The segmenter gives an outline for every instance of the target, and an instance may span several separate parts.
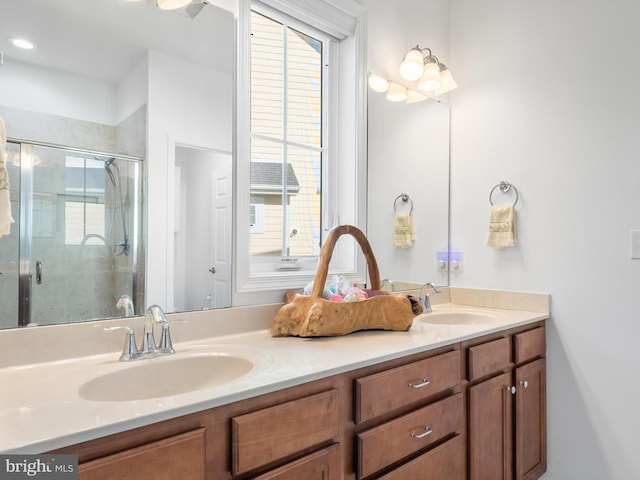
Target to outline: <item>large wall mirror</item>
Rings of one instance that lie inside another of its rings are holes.
[[[160,11],[153,0],[0,0],[0,48],[5,58],[0,70],[0,115],[6,122],[8,167],[12,181],[11,198],[15,223],[10,236],[0,237],[0,329],[30,324],[43,325],[142,314],[147,305],[157,303],[170,312],[230,307],[232,286],[233,122],[236,0],[210,0],[188,10]],[[434,251],[448,246],[449,109],[433,100],[415,105],[392,105],[379,94],[369,95],[368,234],[383,276],[402,281],[448,283],[447,271],[438,268]],[[412,249],[399,249],[393,245],[394,199],[404,192],[414,201],[417,238]],[[28,36],[36,47],[24,51],[8,43],[8,37]]]
[[[0,116],[6,121],[7,165],[11,180],[12,215],[16,221],[10,236],[0,237],[0,329],[21,325],[62,323],[143,313],[147,304],[158,303],[171,312],[222,307],[231,305],[232,165],[233,95],[235,32],[234,0],[194,2],[193,8],[161,12],[152,0],[1,0],[0,5],[0,46],[5,62],[0,68]],[[11,45],[8,37],[25,38],[36,44],[31,50]]]
[[[428,98],[414,103],[392,102],[385,99],[385,95],[370,90],[368,96],[368,237],[376,256],[382,276],[396,282],[421,283],[431,282],[441,285],[449,285],[449,269],[446,261],[449,244],[449,139],[450,109],[447,104]],[[397,216],[412,215],[414,236],[413,241],[394,238]]]

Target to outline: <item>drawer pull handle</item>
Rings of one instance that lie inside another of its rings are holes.
[[[424,380],[419,381],[419,383],[409,383],[408,386],[410,388],[421,388],[426,386],[430,384],[430,381],[426,379],[422,379]]]
[[[409,433],[412,438],[421,439],[426,437],[433,433],[432,429],[428,428],[430,427],[425,426],[424,428],[425,430],[424,432],[417,434],[413,433]]]

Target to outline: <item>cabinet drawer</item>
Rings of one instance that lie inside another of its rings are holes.
[[[364,478],[426,447],[434,442],[460,430],[462,426],[462,394],[457,394],[453,396],[373,428],[357,434],[358,461],[358,478]]]
[[[468,379],[471,380],[483,377],[493,373],[498,372],[510,365],[510,339],[507,337],[471,347],[468,350]]]
[[[410,479],[431,480],[462,480],[463,470],[463,450],[462,437],[458,435],[445,443],[425,453],[417,458],[381,477],[377,480],[406,480]]]
[[[144,445],[91,461],[79,465],[79,480],[136,480],[150,478],[157,480],[205,480],[205,429],[199,429],[194,431],[178,435]]]
[[[533,358],[544,356],[546,348],[545,337],[545,332],[544,328],[538,328],[515,335],[515,362],[520,363]]]
[[[358,379],[355,382],[355,422],[359,423],[373,418],[377,416],[447,389],[455,387],[460,381],[460,357],[459,350],[447,353]]]
[[[338,443],[329,447],[313,453],[277,469],[256,477],[254,480],[336,480],[341,479],[341,471],[340,452]]]
[[[234,475],[241,474],[335,438],[338,436],[338,390],[329,391],[303,398],[232,418],[232,469]]]

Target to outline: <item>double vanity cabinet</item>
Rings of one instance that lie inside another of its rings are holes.
[[[529,323],[383,362],[366,366],[280,390],[59,449],[54,452],[79,454],[80,480],[124,479],[189,480],[212,479],[305,480],[371,479],[400,480],[507,480],[536,479],[546,470],[545,321]]]

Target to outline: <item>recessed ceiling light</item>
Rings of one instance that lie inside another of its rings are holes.
[[[8,39],[11,44],[17,47],[22,49],[26,49],[30,50],[35,48],[35,44],[32,42],[26,39],[17,37],[11,37]]]

